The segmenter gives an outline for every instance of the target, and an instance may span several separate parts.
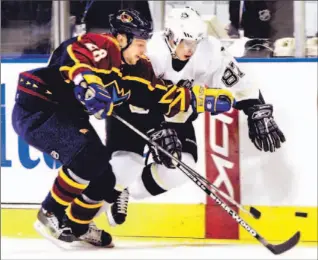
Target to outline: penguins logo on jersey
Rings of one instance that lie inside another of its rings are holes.
[[[184,12],[181,14],[181,18],[184,19],[188,18],[190,16],[185,12]]]

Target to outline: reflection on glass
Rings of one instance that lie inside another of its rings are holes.
[[[1,6],[1,52],[5,55],[9,55],[22,56],[28,54],[49,54],[51,50],[51,27],[52,5],[52,1],[2,1]]]
[[[227,46],[234,56],[239,57],[271,57],[275,56],[284,57],[293,57],[295,54],[294,15],[294,1],[275,0],[277,1],[166,1],[166,14],[173,8],[183,7],[189,5],[197,10],[208,24],[208,33],[218,38]],[[303,18],[306,25],[307,46],[306,56],[317,56],[317,40],[318,26],[317,19],[318,1],[305,1],[305,15]]]

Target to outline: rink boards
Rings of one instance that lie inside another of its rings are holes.
[[[287,141],[280,150],[272,154],[259,152],[249,141],[245,115],[233,111],[213,118],[208,115],[201,115],[195,123],[199,152],[197,170],[222,190],[244,205],[257,207],[262,213],[261,219],[254,220],[242,214],[245,220],[269,240],[285,240],[298,230],[302,232],[302,241],[317,241],[317,59],[284,59],[277,62],[266,62],[266,60],[240,61],[243,71],[250,73],[257,79],[266,101],[274,105],[274,117],[286,136]],[[1,199],[2,205],[1,234],[8,236],[22,236],[33,237],[37,236],[32,226],[38,205],[45,196],[55,177],[59,164],[49,156],[41,153],[30,147],[14,133],[11,123],[11,113],[19,72],[46,65],[44,60],[14,60],[2,59],[1,70]],[[124,226],[108,228],[104,215],[98,218],[97,223],[109,230],[115,235],[124,236],[226,239],[231,242],[239,240],[249,242],[254,239],[233,221],[196,186],[190,182],[184,186],[157,197],[140,201],[131,200],[128,219]],[[104,122],[91,119],[102,139],[104,139]],[[11,209],[14,205],[18,209]]]

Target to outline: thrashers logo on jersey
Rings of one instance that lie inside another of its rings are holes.
[[[112,87],[111,94],[112,92],[112,99],[114,103],[114,107],[115,106],[122,104],[122,103],[130,98],[131,91],[130,90],[125,93],[124,90],[125,89],[120,89],[116,80],[115,80],[104,86],[105,88],[109,88]]]

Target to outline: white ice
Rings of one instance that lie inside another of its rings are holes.
[[[265,248],[260,245],[232,245],[197,243],[191,243],[151,242],[136,242],[120,240],[115,242],[115,248],[109,249],[95,248],[82,248],[62,249],[53,244],[49,241],[44,239],[16,239],[1,237],[1,259],[317,259],[317,248],[305,246],[298,246],[280,255],[274,255]]]

